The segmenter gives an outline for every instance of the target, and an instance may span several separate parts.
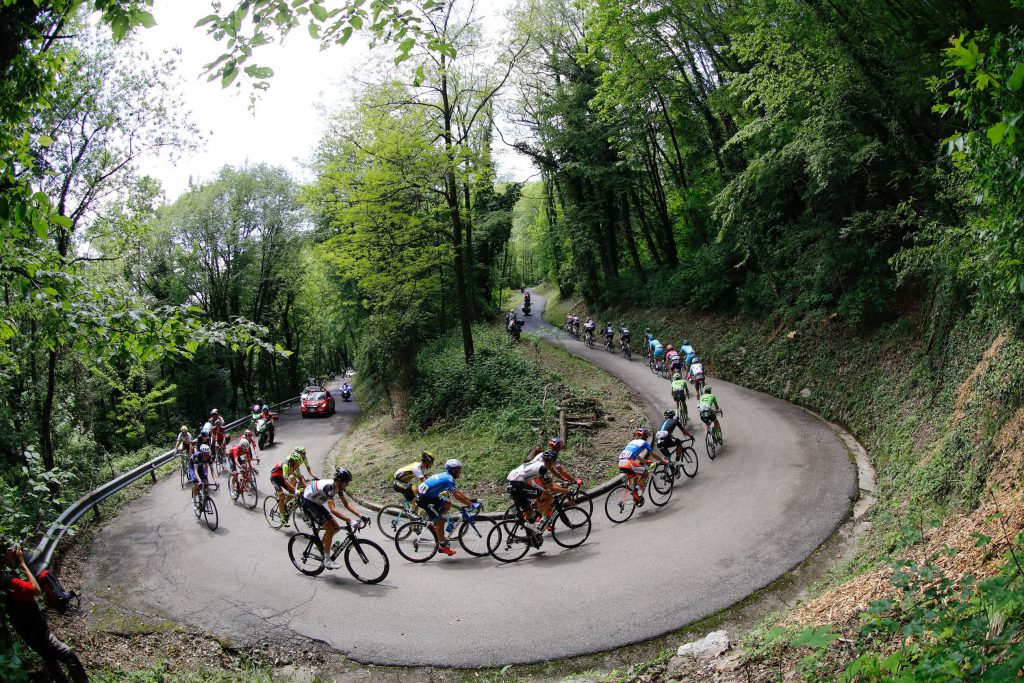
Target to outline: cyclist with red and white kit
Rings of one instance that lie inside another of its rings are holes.
[[[315,479],[306,487],[300,500],[303,509],[316,525],[322,527],[324,532],[323,542],[324,554],[323,564],[325,568],[334,570],[340,567],[330,558],[334,535],[342,529],[337,520],[341,520],[350,528],[352,520],[336,506],[334,501],[335,495],[341,500],[345,508],[361,521],[364,525],[369,523],[370,518],[360,513],[345,495],[345,489],[352,479],[352,475],[346,468],[336,468],[333,479]]]

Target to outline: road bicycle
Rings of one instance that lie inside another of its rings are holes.
[[[589,536],[592,526],[591,515],[584,509],[572,503],[571,494],[558,494],[553,497],[550,513],[532,522],[527,519],[528,511],[517,508],[513,516],[508,516],[490,530],[487,540],[487,548],[490,555],[500,562],[507,563],[515,562],[524,557],[531,548],[539,548],[544,544],[544,531],[549,531],[555,543],[565,548],[575,548],[583,544]]]
[[[688,422],[688,410],[686,402],[686,398],[684,390],[680,389],[674,389],[672,392],[676,414],[680,419],[680,423],[684,426],[686,426]]]
[[[664,505],[671,499],[674,488],[675,476],[672,468],[663,463],[659,463],[652,470],[646,486],[646,497],[640,492],[637,481],[642,475],[628,475],[626,480],[615,487],[609,492],[605,502],[605,512],[610,521],[617,524],[627,521],[633,514],[638,507],[642,507],[646,500],[650,500],[652,504],[659,507]]]
[[[667,366],[663,357],[653,357],[649,365],[652,373],[658,375],[667,376]]]
[[[202,519],[210,530],[214,531],[218,528],[219,522],[218,512],[215,504],[212,498],[210,497],[205,483],[201,483],[198,487],[197,492],[193,494],[193,510],[197,519]]]
[[[494,520],[480,518],[479,514],[483,509],[482,505],[458,506],[458,514],[449,514],[445,516],[445,533],[449,542],[457,523],[461,520],[456,536],[461,547],[469,554],[477,558],[487,554],[486,541],[490,530],[495,524]],[[397,529],[394,537],[396,548],[401,556],[410,562],[419,563],[426,562],[435,556],[441,545],[432,524],[426,519],[415,519],[404,524]]]
[[[620,342],[620,349],[624,358],[631,361],[632,354],[630,344],[628,340],[624,340]]]
[[[705,385],[705,378],[702,376],[698,377],[691,378],[691,382],[694,391],[694,395],[699,397]]]
[[[591,349],[595,349],[595,344],[594,333],[588,330],[584,332],[584,342],[587,347]]]
[[[606,340],[604,344],[604,350],[610,353],[614,352],[613,342],[613,338],[606,336],[605,338]]]
[[[284,492],[280,493],[285,497],[285,513],[281,515],[277,493],[269,495],[264,498],[263,508],[265,517],[272,529],[281,529],[290,518],[297,532],[310,534],[317,528],[315,524],[302,507],[300,503],[301,488],[294,494]]]
[[[256,478],[258,473],[254,465],[246,461],[240,465],[240,471],[237,478],[238,482],[237,486],[234,478],[229,471],[225,476],[229,477],[229,493],[233,501],[237,502],[240,500],[245,507],[251,510],[255,508],[258,503],[257,482]]]
[[[692,437],[685,440],[677,439],[674,440],[674,445],[669,448],[668,458],[670,462],[675,480],[679,479],[681,474],[685,474],[688,478],[692,478],[696,476],[699,465],[696,452],[692,446],[696,440]]]
[[[189,456],[187,450],[183,451],[179,450],[179,464],[181,489],[184,489],[191,481],[189,462]]]
[[[345,565],[352,576],[360,582],[368,584],[378,584],[388,575],[390,565],[388,556],[380,546],[371,540],[358,538],[356,533],[364,527],[369,526],[369,522],[342,526],[345,538],[341,540],[335,540],[329,558],[333,563],[339,556],[343,556]],[[289,539],[288,552],[293,565],[302,573],[311,576],[319,575],[326,569],[323,544],[318,529],[314,529],[313,533],[296,533]]]
[[[403,505],[392,504],[384,506],[378,511],[377,520],[378,528],[383,534],[389,538],[394,538],[399,527],[408,522],[419,520],[420,516],[416,511],[411,501],[403,501]]]
[[[715,458],[717,449],[723,446],[722,432],[720,428],[714,427],[711,424],[705,423],[707,429],[706,433],[705,442],[706,450],[711,461]],[[709,416],[712,414],[724,415],[723,411],[718,410],[713,412],[702,412],[701,417],[703,422],[706,415]]]

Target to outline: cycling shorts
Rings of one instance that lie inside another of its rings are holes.
[[[654,350],[654,356],[657,358],[663,358],[665,353],[664,348],[659,348]]]
[[[316,526],[323,527],[332,516],[331,512],[324,506],[323,506],[304,497],[300,499],[300,503],[303,509],[314,523]]]
[[[442,519],[445,508],[445,502],[439,498],[433,497],[427,497],[420,495],[416,495],[416,505],[428,513],[431,522],[436,522]]]
[[[619,469],[620,473],[627,475],[637,475],[645,473],[647,470],[647,464],[639,461],[629,461],[625,464],[620,464]]]
[[[674,370],[675,369],[677,369],[681,368],[681,362],[679,358],[677,357],[677,358],[673,359],[671,363],[670,364],[670,368]]]
[[[531,507],[530,501],[539,498],[541,494],[541,490],[521,481],[509,482],[506,490],[516,505],[520,509],[527,509]]]
[[[700,409],[700,419],[706,424],[711,424],[715,419],[715,412],[710,409]]]
[[[685,389],[676,389],[672,391],[672,395],[673,399],[678,401],[685,399]]]
[[[270,480],[276,491],[288,491],[285,480],[282,474],[276,476],[272,476]]]
[[[197,463],[195,466],[196,473],[201,480],[205,483],[208,477],[207,471],[207,467],[205,464],[201,464]]]
[[[397,493],[401,494],[406,501],[412,503],[416,496],[411,486],[402,487],[397,481],[393,483],[393,488]]]

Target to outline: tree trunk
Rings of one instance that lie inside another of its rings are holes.
[[[635,272],[642,283],[646,284],[647,278],[641,263],[635,241],[628,199],[625,197],[620,197],[622,221],[621,222],[626,239],[627,244],[633,263]]]

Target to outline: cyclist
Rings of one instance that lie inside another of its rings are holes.
[[[704,386],[702,393],[698,402],[701,420],[704,422],[710,432],[712,424],[717,433],[720,439],[722,435],[721,427],[717,415],[723,412],[720,408],[716,398],[713,393],[710,386]]]
[[[296,485],[298,482],[293,483],[294,477],[286,477],[284,471],[288,461],[274,463],[270,473],[270,480],[275,490],[275,494],[277,498],[280,517],[283,521],[283,526],[291,526],[286,516],[286,493],[294,496],[298,495]],[[305,485],[305,480],[302,480],[299,490]]]
[[[694,347],[693,347],[688,339],[684,339],[681,345],[680,349],[681,353],[685,356],[692,353],[695,353]]]
[[[301,466],[304,464],[311,479],[314,480],[318,478],[312,471],[307,456],[307,452],[304,446],[296,446],[288,458],[284,468],[285,477],[292,476],[305,483],[304,479],[301,475]]]
[[[670,344],[666,346],[666,359],[670,371],[675,372],[681,370],[682,361],[681,361],[679,352]]]
[[[596,325],[592,317],[588,317],[587,321],[584,324],[584,337],[589,334],[592,338],[595,331]]]
[[[393,489],[415,508],[416,489],[413,487],[426,480],[426,471],[434,464],[435,456],[431,451],[421,451],[420,460],[407,465],[397,470],[394,475]]]
[[[208,485],[208,473],[211,468],[212,458],[211,450],[209,444],[201,444],[193,453],[190,459],[190,467],[193,481],[192,494],[194,496],[198,494],[200,481],[204,487]]]
[[[695,395],[700,396],[705,381],[705,377],[703,365],[698,357],[694,357],[694,361],[690,366],[687,375],[687,377],[691,382],[694,388]]]
[[[631,338],[631,332],[625,324],[621,324],[619,328],[620,351],[624,349],[625,345],[629,343]]]
[[[695,439],[694,435],[686,429],[685,425],[679,420],[674,409],[670,409],[663,412],[665,419],[658,429],[655,436],[655,440],[660,451],[665,458],[671,459],[673,449],[682,444],[682,440],[674,435],[674,430],[677,428],[687,437],[692,441]]]
[[[579,338],[580,330],[580,321],[578,315],[573,314],[571,322],[572,328],[572,332],[573,336],[577,339]]]
[[[343,520],[350,529],[352,520],[334,505],[334,497],[337,496],[348,510],[365,524],[371,521],[369,517],[361,514],[344,494],[346,486],[352,481],[352,475],[347,469],[337,468],[332,479],[316,479],[307,486],[300,500],[300,504],[316,525],[322,527],[324,531],[323,543],[324,567],[331,570],[339,568],[330,557],[334,535],[342,529],[335,518]]]
[[[651,348],[651,343],[654,337],[651,329],[647,327],[644,332],[643,349],[642,347],[643,354],[645,357],[649,355]]]
[[[653,365],[659,362],[663,359],[665,351],[660,341],[656,338],[652,338],[650,343],[651,355],[651,364]]]
[[[249,440],[242,436],[237,443],[228,450],[228,459],[231,475],[232,482],[237,492],[239,485],[238,474],[247,466],[251,464],[252,454],[252,446]]]
[[[606,321],[605,325],[603,329],[603,333],[606,339],[606,343],[610,350],[612,347],[612,341],[615,335],[615,331],[611,321]]]
[[[188,427],[186,425],[182,425],[176,439],[175,448],[177,452],[191,453],[193,440]]]
[[[455,499],[465,505],[479,505],[477,500],[468,498],[457,486],[456,480],[462,473],[462,463],[456,459],[448,459],[444,465],[445,471],[431,476],[418,486],[416,502],[420,509],[427,512],[439,543],[439,551],[450,556],[455,555],[456,551],[450,548],[445,533],[444,514],[451,508],[451,502],[440,497],[444,494],[450,492]]]
[[[251,429],[246,429],[243,433],[242,438],[250,443],[250,453],[255,456],[258,452],[258,442],[253,433]]]
[[[682,424],[685,424],[688,420],[688,411],[686,402],[687,394],[687,380],[682,377],[681,373],[675,372],[672,377],[671,390],[672,396],[676,404],[681,408]]]
[[[531,500],[535,500],[541,518],[546,518],[551,512],[552,492],[569,493],[569,489],[554,484],[549,475],[551,466],[557,461],[558,454],[550,450],[546,450],[535,458],[513,469],[507,476],[507,490],[521,514],[529,512],[532,508]]]
[[[667,460],[653,450],[648,440],[650,433],[649,429],[642,427],[635,430],[634,439],[629,442],[620,453],[618,457],[618,463],[619,471],[626,476],[628,482],[631,486],[631,492],[639,507],[643,504],[643,495],[649,476],[647,465],[651,463],[651,459],[643,458],[644,454],[649,454],[664,464],[669,464]]]
[[[583,486],[583,480],[572,476],[568,472],[557,459],[558,454],[562,451],[565,445],[564,440],[559,437],[554,437],[548,440],[546,448],[536,449],[532,458],[532,462],[537,463],[544,462],[544,452],[553,452],[556,457],[549,462],[548,469],[563,482],[571,482],[579,486]]]

